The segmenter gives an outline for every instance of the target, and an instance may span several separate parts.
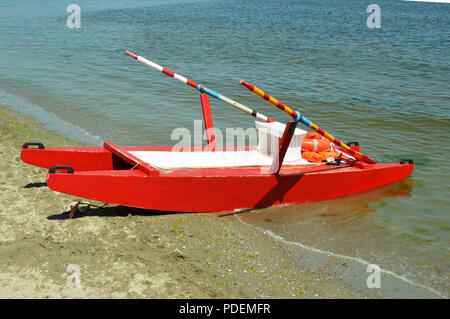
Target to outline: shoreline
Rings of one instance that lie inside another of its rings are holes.
[[[77,218],[68,219],[69,209],[79,198],[51,191],[45,184],[46,170],[25,164],[20,160],[20,147],[25,142],[41,142],[48,146],[87,146],[80,142],[72,141],[46,129],[35,119],[0,105],[0,212],[2,216],[0,242],[0,298],[363,298],[396,297],[395,292],[400,289],[403,293],[399,297],[437,297],[419,288],[413,288],[392,278],[391,290],[370,290],[364,287],[367,274],[362,267],[332,256],[315,254],[286,243],[262,230],[240,221],[236,216],[222,217],[218,214],[206,213],[163,213],[128,207],[111,205],[106,208],[90,208]],[[81,273],[81,288],[67,287],[68,265],[78,265]],[[102,204],[94,201],[87,201],[93,204]]]

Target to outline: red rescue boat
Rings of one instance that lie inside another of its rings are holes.
[[[199,90],[209,145],[196,147],[121,147],[106,141],[102,147],[58,148],[47,148],[41,143],[26,143],[22,146],[21,157],[25,163],[49,169],[47,176],[47,184],[52,190],[80,197],[109,203],[162,211],[211,212],[258,208],[323,200],[359,193],[397,181],[411,174],[414,168],[413,160],[403,160],[399,163],[377,163],[359,151],[359,144],[344,144],[302,116],[283,105],[285,111],[295,118],[286,125],[277,122],[240,104],[139,56],[127,51],[128,55],[163,72]],[[216,147],[208,96],[213,96],[266,122],[257,122],[259,146],[245,147]],[[298,122],[305,123],[334,143],[343,156],[331,162],[311,163],[301,158],[302,138],[307,132],[296,128]],[[271,104],[274,99],[267,95],[267,99]]]
[[[412,173],[414,165],[409,161],[401,163],[379,163],[367,165],[313,165],[283,166],[277,175],[265,172],[259,167],[232,167],[160,169],[156,170],[148,163],[136,161],[133,156],[129,156],[133,151],[144,152],[170,152],[172,147],[118,147],[111,143],[105,143],[104,147],[78,148],[48,148],[36,149],[25,146],[21,152],[23,162],[50,169],[47,175],[47,183],[50,188],[56,191],[84,198],[128,206],[167,211],[202,212],[211,212],[232,210],[244,208],[259,208],[284,204],[295,204],[328,199],[358,193],[402,179]],[[197,152],[206,153],[197,148]]]

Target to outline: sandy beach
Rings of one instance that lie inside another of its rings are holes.
[[[239,217],[228,214],[158,213],[146,210],[110,205],[105,208],[89,208],[70,220],[68,208],[80,199],[52,191],[45,184],[46,170],[29,166],[20,160],[20,147],[25,142],[41,142],[48,146],[82,146],[80,142],[72,141],[44,129],[36,120],[1,105],[0,113],[0,298],[371,298],[381,296],[347,284],[337,268],[348,269],[348,264],[332,256],[315,257],[275,238],[264,231],[241,222]],[[70,285],[73,272],[73,266],[80,270],[80,286]],[[104,203],[90,202],[97,205]]]

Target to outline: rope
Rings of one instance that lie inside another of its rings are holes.
[[[80,211],[79,207],[81,206],[79,205],[86,205],[88,210],[91,207],[99,208],[103,208],[110,204],[105,202],[102,206],[101,204],[100,206],[89,203],[86,203],[79,201],[74,205],[70,205],[71,212],[69,214],[69,218],[71,219],[73,218],[76,211]]]

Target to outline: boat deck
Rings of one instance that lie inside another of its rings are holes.
[[[253,150],[229,152],[223,151],[189,152],[152,151],[130,151],[131,154],[142,161],[162,169],[193,168],[235,167],[271,166],[273,158],[260,152],[259,150],[255,149]],[[284,160],[283,165],[317,165],[314,163],[310,163],[304,159],[300,159],[295,161],[290,161]]]

